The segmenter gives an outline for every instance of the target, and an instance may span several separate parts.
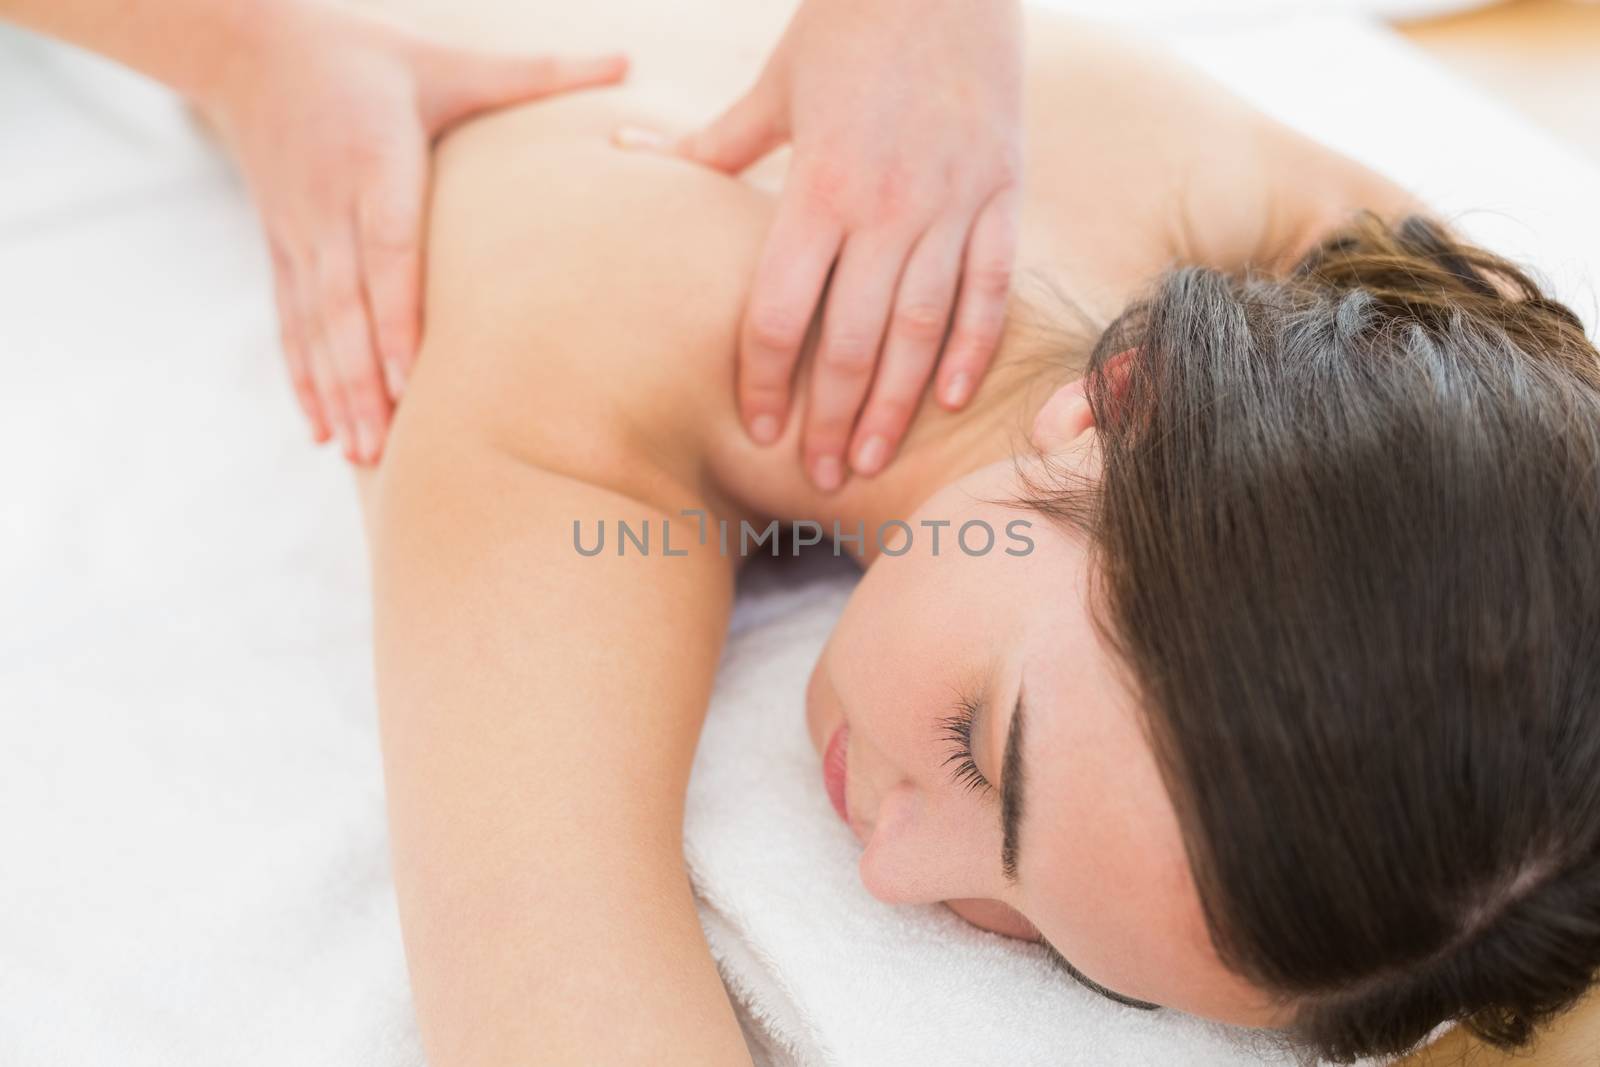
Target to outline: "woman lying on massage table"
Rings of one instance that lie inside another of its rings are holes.
[[[1379,177],[1261,116],[1165,57],[1031,15],[1020,264],[1025,283],[994,367],[967,411],[923,404],[893,465],[827,494],[812,486],[796,461],[811,355],[798,368],[796,409],[773,448],[750,442],[734,405],[734,356],[744,297],[775,201],[767,191],[672,157],[614,147],[620,122],[678,129],[737,89],[772,24],[753,14],[749,50],[729,47],[725,18],[673,5],[670,49],[650,50],[649,15],[611,39],[673,85],[582,93],[474,121],[441,146],[431,224],[425,345],[380,468],[363,479],[375,576],[377,667],[396,880],[421,1030],[433,1063],[738,1062],[747,1052],[697,923],[680,849],[684,788],[729,617],[741,525],[801,518],[856,534],[867,570],[817,665],[803,705],[827,790],[863,846],[860,873],[887,903],[945,902],[976,925],[1048,944],[1065,969],[1103,996],[1284,1031],[1329,1056],[1401,1051],[1452,1018],[1508,1044],[1585,991],[1600,957],[1600,364],[1575,318],[1507,264],[1460,242]],[[544,46],[590,46],[567,10],[517,15]],[[578,551],[619,519],[653,527],[651,551]],[[729,525],[729,550],[698,537],[693,508]],[[698,49],[682,27],[723,28]]]

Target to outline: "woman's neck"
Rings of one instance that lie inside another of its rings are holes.
[[[843,535],[863,534],[861,541],[843,542],[841,551],[857,555],[864,567],[871,564],[881,552],[880,534],[893,544],[893,522],[911,523],[911,514],[938,490],[987,465],[1008,459],[1024,447],[1035,416],[1054,388],[1079,376],[1068,357],[1041,351],[1041,344],[1013,325],[978,393],[964,410],[952,413],[925,397],[894,462],[874,478],[853,477],[835,494],[813,492],[812,513],[796,516],[818,522],[825,538],[834,535],[834,522]],[[918,520],[936,522],[948,517],[933,515]]]

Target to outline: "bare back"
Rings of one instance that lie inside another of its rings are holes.
[[[733,386],[735,337],[748,282],[787,162],[783,152],[738,181],[678,161],[617,150],[609,135],[623,121],[679,132],[716,113],[753,78],[792,6],[785,2],[656,4],[617,0],[588,7],[580,19],[551,5],[481,4],[447,13],[454,30],[507,47],[625,49],[636,61],[629,85],[517,108],[475,121],[450,137],[439,152],[430,244],[424,377],[450,374],[452,394],[477,381],[484,394],[477,415],[503,423],[501,433],[547,460],[583,470],[606,448],[622,489],[637,490],[640,453],[664,463],[651,477],[708,491],[732,512],[789,517],[831,510],[799,472],[799,416],[776,447],[754,449],[737,421]],[[1047,13],[1030,12],[1026,92],[1027,160],[1018,268],[1024,291],[1060,293],[1096,319],[1108,319],[1161,270],[1179,261],[1231,267],[1278,265],[1331,224],[1360,207],[1391,208],[1404,197],[1380,178],[1277,124],[1161,53]],[[925,400],[898,463],[876,481],[892,493],[896,471],[914,468],[919,441],[945,437],[955,416]],[[1001,351],[1000,366],[1022,353],[1014,342]],[[600,428],[619,419],[627,427],[608,437]],[[404,1],[426,23],[429,5]]]

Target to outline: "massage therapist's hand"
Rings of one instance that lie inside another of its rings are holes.
[[[679,142],[678,152],[723,171],[740,172],[783,142],[793,143],[793,160],[777,213],[762,252],[743,321],[738,364],[738,400],[743,421],[758,443],[776,440],[788,415],[791,377],[815,310],[826,299],[801,446],[805,468],[818,487],[830,491],[843,481],[846,465],[861,475],[875,474],[891,460],[937,364],[935,396],[946,409],[960,409],[978,386],[1000,341],[1015,253],[1021,162],[1022,15],[1017,0],[804,0],[754,87],[713,124]]]
[[[431,142],[444,128],[476,112],[575,88],[616,81],[626,70],[622,57],[577,60],[494,55],[434,44],[390,25],[328,6],[287,1],[261,21],[249,46],[240,50],[196,102],[225,138],[253,193],[271,249],[284,351],[295,391],[318,443],[336,433],[349,460],[370,464],[380,456],[393,401],[398,399],[417,351],[421,320],[422,249]]]

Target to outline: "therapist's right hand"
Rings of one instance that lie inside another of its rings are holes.
[[[242,170],[257,206],[270,245],[283,346],[295,392],[319,444],[336,435],[351,462],[374,463],[381,454],[390,418],[416,356],[421,331],[422,251],[432,140],[449,126],[480,111],[622,79],[627,63],[621,56],[585,58],[491,54],[436,44],[390,24],[320,3],[287,3],[260,26],[253,46],[219,64],[224,73],[196,104],[220,132]]]
[[[1022,166],[1022,11],[1018,0],[804,0],[753,87],[718,118],[673,146],[684,157],[732,174],[741,172],[783,143],[793,144],[793,159],[752,282],[741,330],[737,382],[739,411],[752,439],[765,445],[778,441],[791,407],[795,369],[818,310],[821,324],[801,445],[802,461],[815,486],[831,493],[849,473],[876,475],[894,458],[931,380],[938,404],[955,412],[971,401],[998,348],[1005,323],[1018,238]]]

